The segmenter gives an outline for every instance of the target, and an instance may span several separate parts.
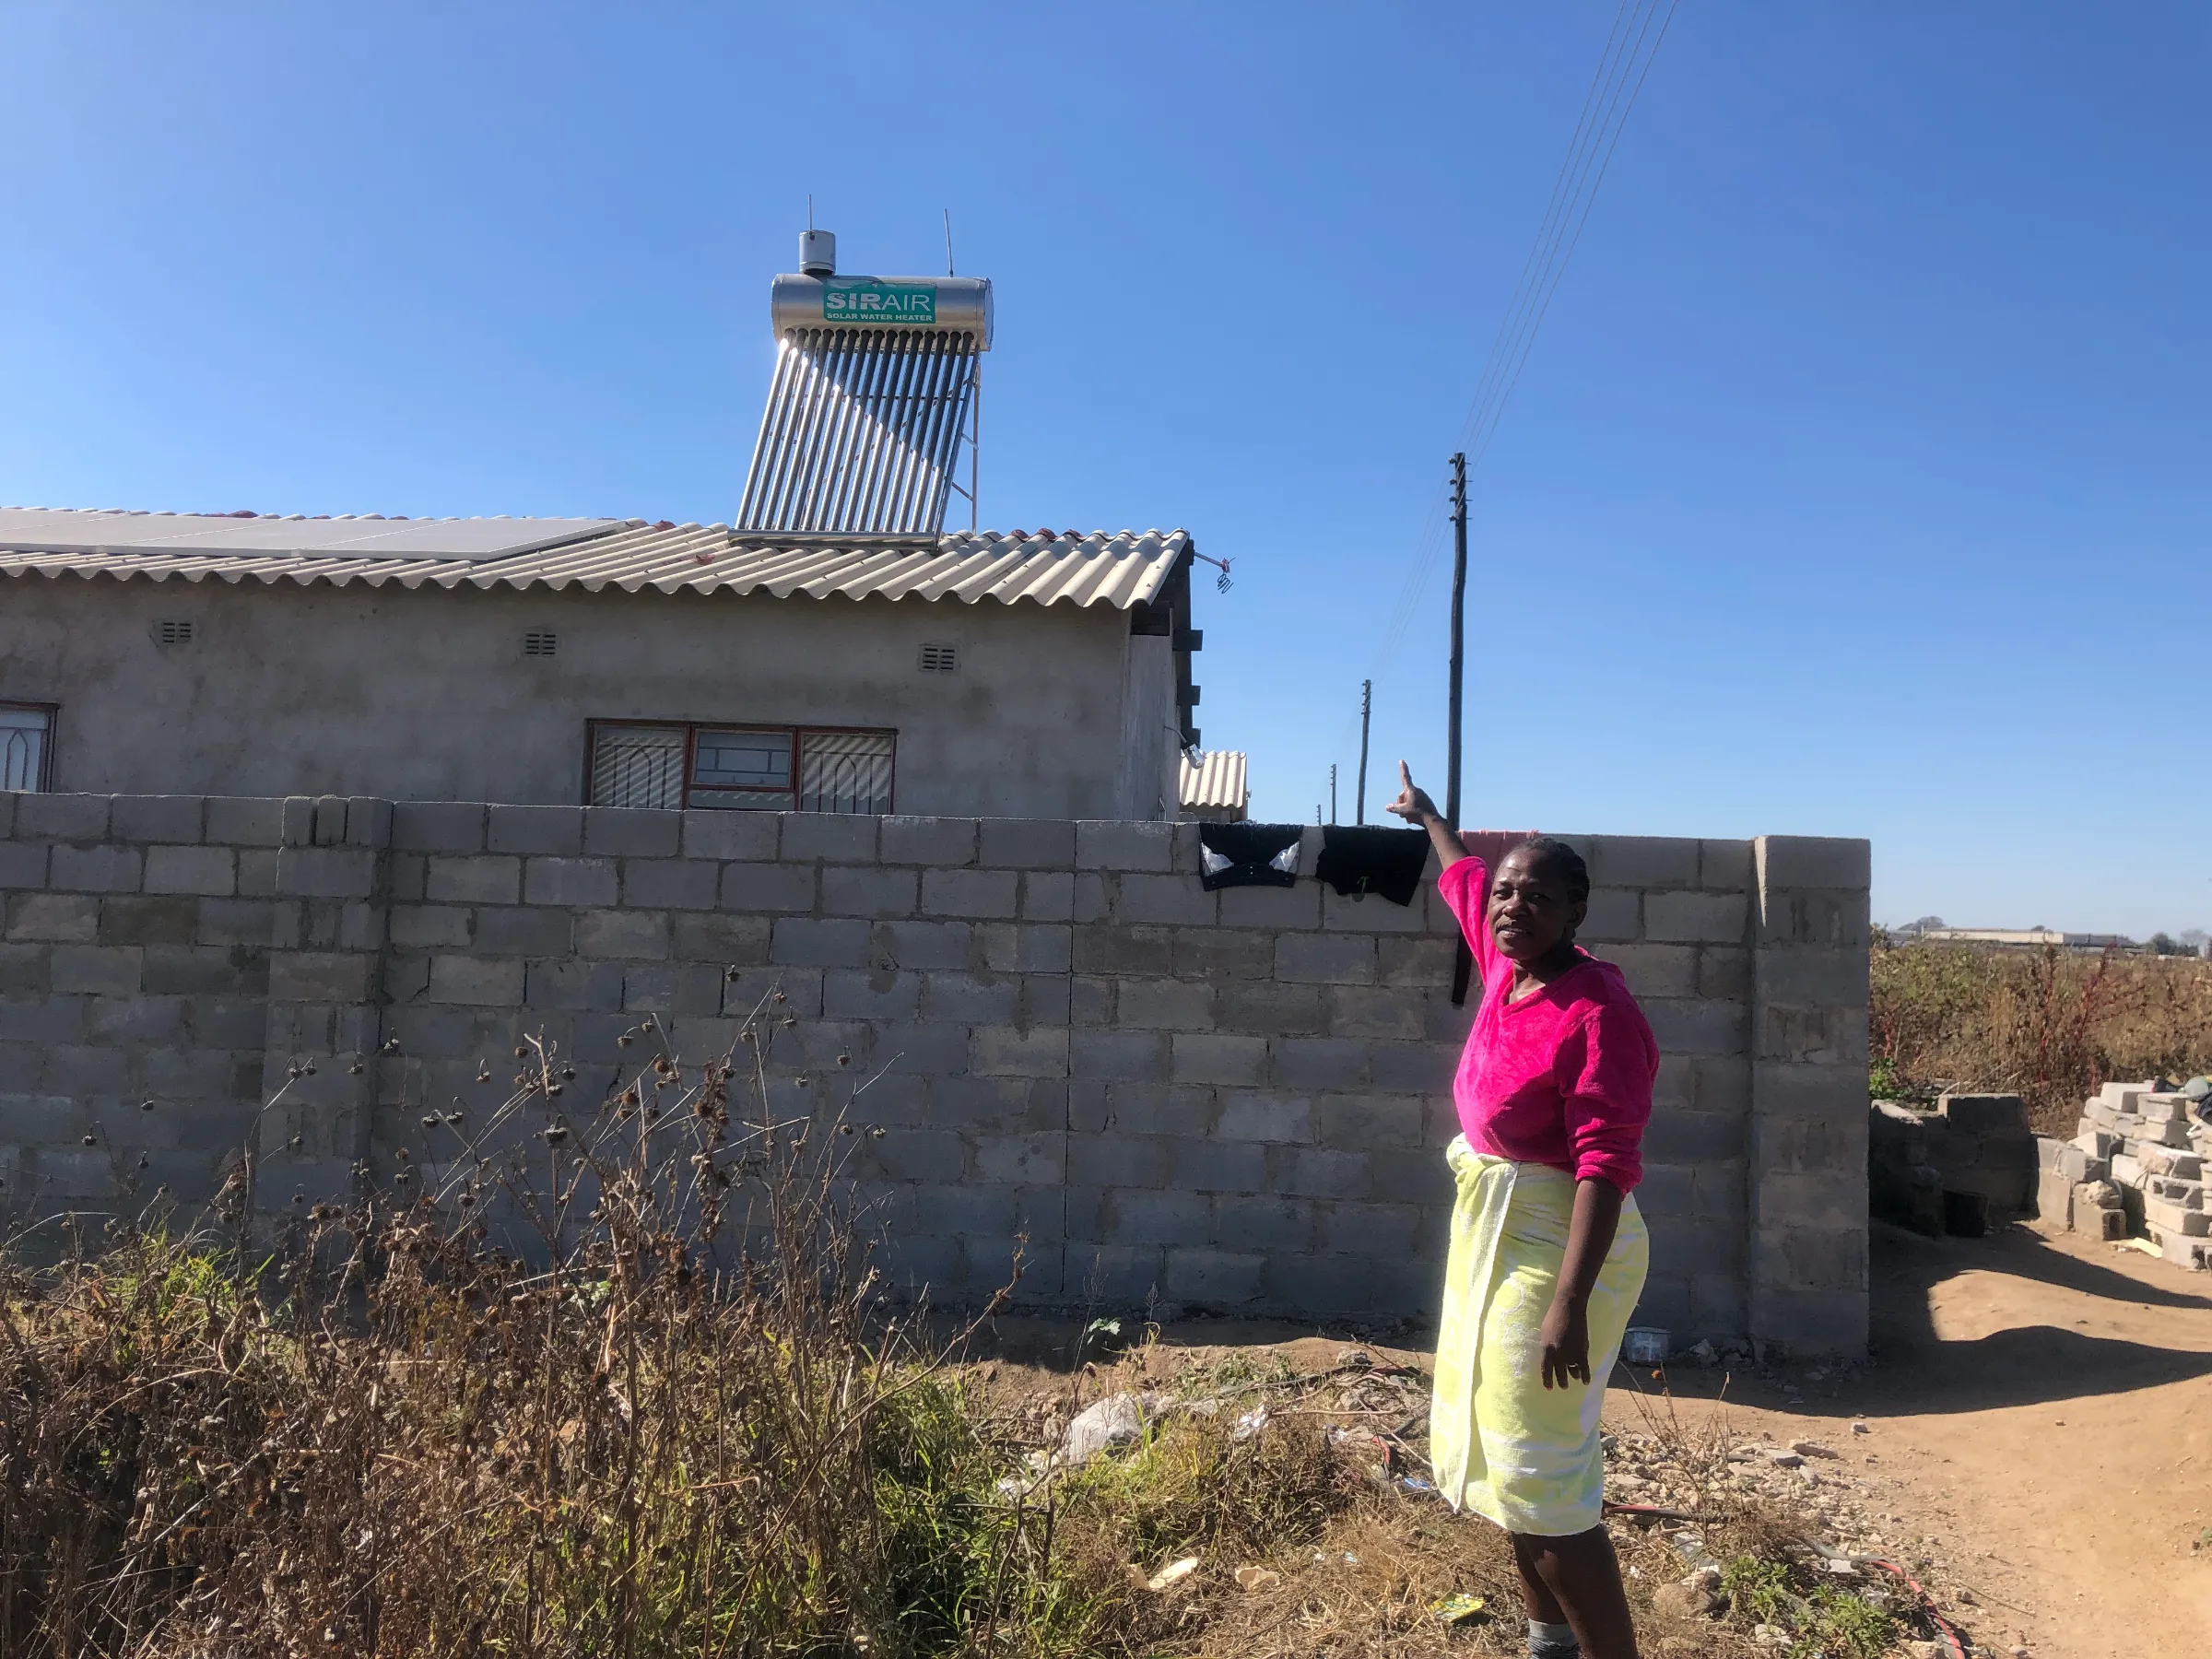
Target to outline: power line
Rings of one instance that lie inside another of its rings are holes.
[[[1672,20],[1678,0],[1621,0],[1538,229],[1488,356],[1462,430],[1468,472],[1474,472],[1494,434],[1580,237],[1628,120]],[[1418,614],[1442,546],[1446,500],[1434,495],[1417,544],[1413,565],[1382,635],[1378,665],[1394,658]]]

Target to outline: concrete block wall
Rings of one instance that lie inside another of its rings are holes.
[[[1343,899],[1317,884],[1206,892],[1197,884],[1195,826],[1126,822],[832,817],[352,800],[0,796],[0,1170],[18,1200],[109,1202],[155,1174],[186,1203],[206,1196],[243,1136],[256,1135],[269,1203],[342,1193],[360,1168],[386,1175],[427,1105],[495,1103],[523,1036],[544,1033],[576,1065],[575,1099],[594,1102],[617,1076],[618,1037],[651,1016],[685,1060],[724,1053],[762,995],[780,989],[798,1023],[780,1035],[780,1074],[874,1080],[856,1100],[863,1173],[880,1200],[890,1270],[952,1300],[994,1288],[1024,1238],[1027,1297],[1127,1306],[1151,1299],[1225,1311],[1422,1315],[1435,1305],[1451,1190],[1439,1153],[1457,1129],[1449,1087],[1469,1013],[1449,1004],[1453,925],[1430,889],[1411,907]],[[1865,844],[1579,837],[1596,883],[1583,941],[1624,969],[1665,1053],[1641,1198],[1654,1237],[1642,1318],[1690,1338],[1751,1335],[1812,1351],[1865,1344]]]

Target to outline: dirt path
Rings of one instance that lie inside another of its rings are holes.
[[[1981,1643],[2001,1655],[2018,1643],[2039,1659],[2201,1659],[2212,1643],[2212,1547],[2191,1547],[2212,1521],[2212,1281],[2123,1249],[2022,1227],[1984,1241],[1930,1241],[1878,1227],[1875,1249],[1875,1360],[1869,1366],[1729,1377],[1720,1404],[1720,1372],[1676,1370],[1669,1382],[1684,1423],[1695,1428],[1720,1410],[1739,1438],[1782,1441],[1810,1438],[1835,1448],[1846,1461],[1818,1465],[1826,1477],[1865,1484],[1856,1494],[1894,1545],[1935,1558],[1931,1587]],[[1332,1365],[1348,1338],[1276,1323],[1193,1321],[1162,1333],[1161,1365],[1191,1347],[1274,1349],[1302,1371]],[[1021,1320],[1001,1325],[999,1357],[1049,1373],[1074,1345],[1075,1322]],[[1641,1427],[1638,1406],[1617,1393],[1607,1417],[1620,1428]]]
[[[2212,1520],[2212,1282],[2135,1253],[2073,1236],[2018,1228],[1991,1240],[1932,1241],[1885,1228],[1876,1243],[1876,1364],[1857,1371],[1731,1384],[1738,1431],[1783,1439],[1810,1435],[1844,1452],[1874,1488],[1872,1506],[1893,1522],[1892,1539],[1935,1538],[1927,1547],[1981,1603],[1960,1610],[1983,1642],[2001,1653],[2016,1642],[2043,1659],[2198,1659],[2212,1642],[2212,1547],[2191,1548]],[[1677,1391],[1699,1387],[1695,1373],[1677,1374]]]

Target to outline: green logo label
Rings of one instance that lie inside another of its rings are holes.
[[[843,282],[832,279],[824,287],[823,317],[828,324],[856,324],[935,325],[935,287],[931,286],[905,286],[862,280]]]

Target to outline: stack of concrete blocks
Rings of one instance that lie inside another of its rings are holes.
[[[188,1209],[214,1193],[242,1144],[259,1148],[261,1202],[281,1212],[420,1165],[428,1114],[504,1097],[516,1043],[542,1032],[576,1066],[568,1097],[586,1111],[646,1048],[617,1042],[651,1018],[685,1062],[725,1052],[761,995],[782,992],[789,1070],[875,1079],[852,1112],[881,1135],[854,1136],[888,1239],[883,1265],[946,1303],[988,1295],[1026,1238],[1023,1296],[1057,1304],[1170,1302],[1234,1313],[1432,1315],[1453,1194],[1440,1151],[1457,1131],[1450,1083],[1470,1011],[1450,1004],[1454,924],[1430,887],[1411,908],[1340,897],[1312,879],[1321,833],[1308,830],[1296,888],[1201,888],[1195,825],[628,810],[444,803],[0,794],[0,1177],[12,1209],[116,1211],[163,1188]],[[1596,880],[1584,940],[1624,970],[1664,1053],[1640,1197],[1654,1238],[1643,1322],[1800,1353],[1864,1351],[1865,1322],[1866,843],[1799,838],[1718,841],[1576,837]]]
[[[2024,1100],[2017,1095],[1946,1093],[1930,1112],[1890,1101],[1875,1101],[1871,1118],[1870,1198],[1875,1214],[1929,1235],[1983,1236],[1993,1228],[2037,1214],[2038,1155]]]
[[[2147,1236],[2168,1261],[2197,1270],[2212,1270],[2212,1211],[2206,1203],[2205,1166],[2212,1152],[2212,1127],[2195,1116],[2196,1100],[2151,1082],[2106,1084],[2085,1105],[2074,1142],[2042,1142],[2044,1217],[2102,1239]]]

